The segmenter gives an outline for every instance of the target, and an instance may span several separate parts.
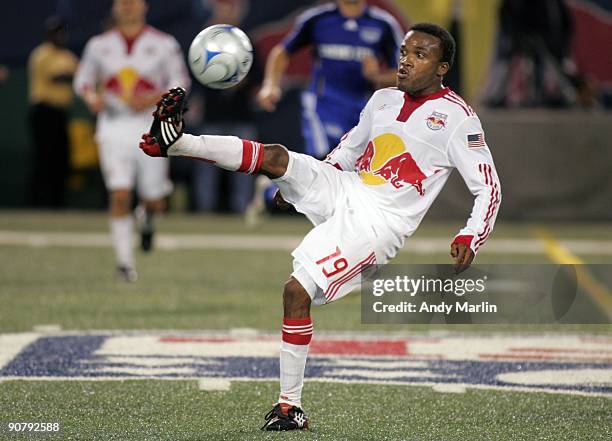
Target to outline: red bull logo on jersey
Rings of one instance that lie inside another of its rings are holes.
[[[368,185],[381,185],[387,183],[398,189],[408,186],[415,188],[420,195],[424,195],[423,181],[427,178],[410,153],[406,151],[403,140],[397,135],[388,133],[378,136],[369,142],[363,154],[356,160],[356,168],[363,182]]]
[[[436,131],[445,128],[446,126],[447,115],[439,112],[434,111],[426,120],[427,125],[429,129]]]
[[[138,72],[134,69],[130,67],[126,67],[118,71],[116,75],[108,79],[104,85],[106,91],[110,92],[120,97],[123,101],[127,102],[133,97],[153,92],[157,89],[154,84],[146,78],[140,77]]]

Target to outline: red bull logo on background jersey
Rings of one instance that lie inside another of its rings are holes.
[[[365,184],[373,186],[388,183],[398,189],[408,186],[414,187],[420,195],[424,195],[422,181],[427,178],[409,152],[407,152],[403,141],[398,135],[387,133],[378,136],[369,142],[363,154],[356,160],[356,168],[360,177]]]
[[[104,85],[105,90],[119,96],[124,102],[128,102],[133,97],[153,92],[157,89],[154,84],[149,80],[140,76],[137,70],[131,67],[125,67],[118,71],[116,75],[108,79]]]

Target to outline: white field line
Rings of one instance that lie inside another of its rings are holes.
[[[198,380],[198,386],[200,390],[209,391],[229,391],[231,386],[231,381],[227,379],[223,378],[203,378]]]
[[[17,334],[0,334],[0,370],[11,361],[27,346],[39,338],[41,334],[35,333],[21,333]]]
[[[275,236],[245,235],[219,235],[203,234],[199,235],[185,234],[160,234],[155,244],[159,249],[170,250],[193,249],[228,250],[258,250],[291,251],[301,242],[302,236],[281,235]],[[0,230],[0,245],[11,245],[35,247],[111,247],[110,236],[106,233],[29,232]],[[507,254],[526,254],[545,255],[546,251],[545,245],[541,241],[530,238],[504,238],[491,240],[485,247],[486,253]],[[570,239],[559,241],[564,247],[577,254],[612,255],[612,240],[575,240]],[[408,239],[402,252],[417,254],[444,253],[449,251],[450,239],[432,238],[415,238]]]

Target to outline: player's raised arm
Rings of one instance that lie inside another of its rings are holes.
[[[265,75],[262,86],[257,95],[257,100],[260,106],[266,111],[271,112],[275,110],[276,106],[282,95],[281,85],[281,81],[289,63],[289,57],[283,45],[277,44],[271,51],[268,57],[265,68]]]
[[[340,143],[327,156],[324,161],[329,163],[342,170],[348,171],[356,168],[358,159],[364,155],[369,141],[372,119],[372,113],[371,109],[375,94],[368,102],[360,114],[360,118],[358,124],[341,138]]]
[[[449,141],[447,152],[450,161],[459,171],[470,191],[475,197],[473,208],[466,225],[454,239],[451,248],[451,255],[453,257],[458,273],[468,267],[475,255],[488,238],[493,229],[501,201],[501,187],[490,150],[486,143],[484,133],[479,119],[475,116],[471,116],[461,123]]]
[[[316,15],[308,11],[299,15],[292,29],[282,42],[274,46],[267,58],[263,83],[261,88],[257,96],[257,101],[264,110],[271,112],[275,110],[276,106],[282,95],[281,83],[283,76],[289,65],[289,59],[291,54],[312,42],[312,19]]]
[[[362,63],[362,70],[364,75],[373,85],[375,89],[394,86],[396,85],[397,77],[396,78],[399,55],[399,49],[405,34],[398,22],[392,15],[385,11],[376,7],[372,7],[372,12],[379,18],[383,20],[387,25],[381,39],[382,56],[385,66],[381,67],[379,59],[371,56],[365,57]]]

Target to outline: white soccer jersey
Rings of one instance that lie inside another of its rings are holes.
[[[378,217],[393,231],[397,239],[392,249],[401,248],[406,237],[412,234],[443,187],[453,169],[457,168],[476,200],[466,225],[458,234],[476,253],[492,232],[501,199],[501,188],[490,151],[487,145],[480,121],[474,112],[459,95],[447,88],[426,97],[414,98],[396,88],[378,90],[371,98],[362,112],[358,125],[345,135],[338,146],[325,159],[343,170],[357,172],[371,200],[371,204],[380,211],[372,216]]]
[[[114,29],[94,37],[87,43],[75,80],[75,91],[81,95],[87,90],[96,90],[100,87],[106,105],[99,117],[103,122],[133,117],[138,118],[145,115],[149,120],[151,109],[136,113],[126,104],[131,97],[178,86],[189,88],[190,81],[179,44],[172,36],[161,32],[150,26],[146,26],[142,32],[134,40],[127,40],[118,30]]]

